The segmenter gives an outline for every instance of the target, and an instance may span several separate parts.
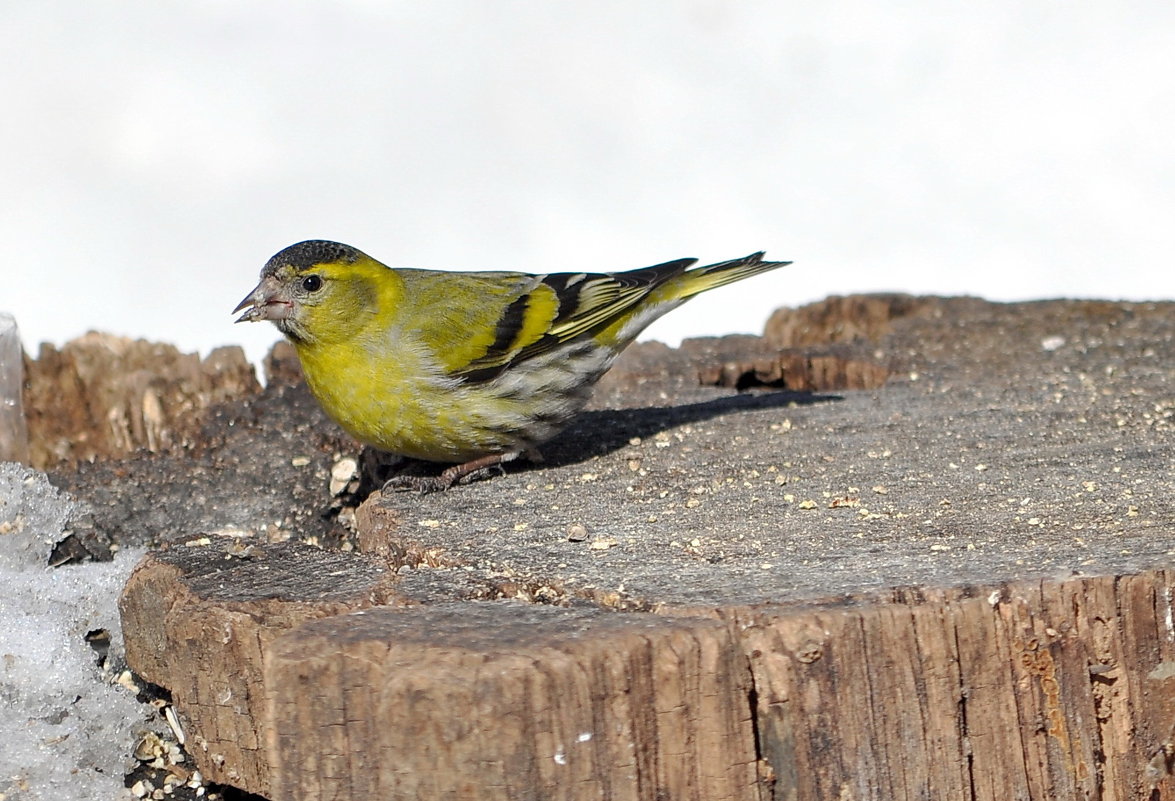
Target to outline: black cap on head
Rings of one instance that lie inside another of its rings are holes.
[[[265,266],[264,272],[270,273],[282,266],[291,266],[300,272],[319,264],[341,262],[339,261],[355,262],[361,254],[357,249],[341,243],[325,240],[308,240],[287,247],[273,256]]]

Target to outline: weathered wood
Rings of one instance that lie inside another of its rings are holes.
[[[1170,555],[1175,552],[1171,317],[1172,305],[1059,302],[1004,306],[956,298],[895,316],[882,340],[847,351],[895,368],[880,391],[733,395],[695,382],[703,364],[756,364],[760,351],[710,362],[726,345],[708,340],[678,351],[640,347],[595,399],[616,409],[586,411],[565,435],[545,446],[542,467],[513,464],[500,476],[438,495],[376,495],[356,512],[350,544],[376,557],[306,550],[288,575],[316,578],[273,586],[266,546],[245,561],[176,548],[127,588],[125,629],[132,666],[173,691],[205,775],[279,798],[491,798],[509,791],[576,799],[612,793],[631,798],[864,799],[1172,799],[1170,771],[1175,755],[1175,668]],[[600,708],[610,721],[571,782],[555,782],[554,740]],[[240,453],[265,453],[264,469],[291,462],[317,425],[306,423],[253,443],[226,437]],[[382,565],[383,602],[357,591],[325,605],[319,591],[350,574],[352,561],[361,572]],[[688,711],[670,727],[654,727],[638,715],[663,705]],[[229,682],[247,705],[217,709],[214,691]],[[661,767],[696,763],[711,777]],[[238,593],[224,596],[224,564]],[[542,606],[486,604],[506,597]],[[741,784],[753,761],[758,782]]]
[[[779,350],[755,357],[729,355],[726,359],[701,361],[698,370],[699,384],[742,389],[757,387],[773,387],[799,392],[821,392],[856,389],[874,389],[883,385],[889,374],[888,366],[861,357],[858,349],[842,346],[815,351],[791,349]]]
[[[833,601],[711,610],[663,608],[660,615],[505,603],[444,602],[468,584],[467,571],[412,570],[396,585],[365,557],[284,546],[257,547],[248,559],[226,558],[212,548],[179,550],[149,557],[129,582],[123,601],[130,664],[145,677],[172,690],[205,775],[275,798],[518,799],[968,799],[1134,799],[1151,791],[1146,765],[1175,722],[1175,649],[1169,616],[1173,576],[1161,570],[1132,575],[1015,582],[990,587],[924,592],[895,591]]]
[[[385,567],[359,556],[327,553],[291,543],[235,552],[209,547],[179,548],[150,555],[133,572],[120,599],[128,662],[145,679],[168,689],[187,723],[189,748],[205,776],[214,781],[241,786],[265,795],[270,787],[270,755],[264,743],[265,702],[264,660],[271,641],[305,620],[344,613],[374,605],[398,602]]]
[[[1173,632],[1160,599],[1170,595],[1173,577],[1165,570],[1130,576],[1027,582],[943,594],[912,603],[901,598],[816,612],[759,610],[737,617],[745,631],[755,683],[759,742],[777,777],[774,798],[982,799],[1167,798],[1168,782],[1153,783],[1146,764],[1174,721]]]
[[[814,345],[823,346],[829,343],[847,343],[859,340],[877,342],[892,330],[895,319],[936,312],[938,306],[933,299],[902,294],[884,294],[836,296],[798,308],[781,308],[772,313],[765,326],[764,337],[775,348],[794,348]]]
[[[412,610],[377,609],[301,626],[273,644],[265,675],[273,702],[267,722],[278,798],[391,798],[519,801],[523,799],[688,799],[720,801],[753,797],[757,778],[748,700],[749,673],[725,626],[715,620],[663,618],[647,614],[625,615],[503,602],[498,604],[452,604]]]
[[[37,359],[25,359],[24,407],[28,426],[31,465],[43,469],[66,462],[127,455],[140,450],[158,452],[190,444],[203,413],[214,404],[254,393],[261,388],[240,347],[217,348],[203,359],[196,353],[182,353],[172,345],[92,333],[66,343],[61,349],[43,343]]]

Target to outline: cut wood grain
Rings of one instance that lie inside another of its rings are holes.
[[[758,731],[764,759],[771,763],[778,777],[774,798],[979,799],[1158,799],[1147,762],[1175,721],[1171,705],[1175,699],[1173,635],[1166,609],[1172,578],[1165,570],[1131,576],[1014,583],[995,588],[935,592],[913,603],[897,594],[889,603],[849,604],[834,610],[778,612],[764,609],[736,616],[745,633],[755,680]]]
[[[657,614],[505,602],[447,601],[469,587],[468,570],[414,569],[395,579],[365,557],[283,545],[259,547],[246,559],[227,559],[213,548],[180,549],[147,557],[127,586],[122,603],[129,664],[144,677],[171,690],[201,770],[208,776],[276,799],[631,799],[635,801],[770,799],[966,800],[1171,798],[1162,748],[1175,720],[1175,634],[1170,627],[1172,575],[1162,569],[1131,575],[1014,582],[982,588],[896,590],[816,603],[702,609],[665,607]]]
[[[265,677],[273,700],[267,726],[276,775],[275,798],[386,798],[495,800],[604,798],[619,801],[655,798],[719,801],[752,797],[756,780],[747,666],[719,621],[678,619],[501,602],[442,605],[412,610],[376,609],[301,626],[273,644]]]
[[[271,759],[264,742],[265,701],[264,662],[271,641],[303,621],[396,601],[386,569],[370,560],[352,555],[327,553],[307,546],[290,543],[262,548],[250,548],[237,555],[205,546],[159,552],[146,558],[131,575],[120,599],[128,662],[138,674],[169,691],[187,726],[189,749],[207,778],[263,794],[269,792]]]

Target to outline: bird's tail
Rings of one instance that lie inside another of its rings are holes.
[[[666,287],[669,296],[684,300],[706,291],[790,264],[790,261],[763,261],[764,252],[758,252],[742,258],[700,267],[685,271],[670,281]]]

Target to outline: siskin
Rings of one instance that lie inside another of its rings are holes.
[[[316,239],[292,245],[273,256],[262,270],[259,284],[233,311],[247,310],[236,322],[271,320],[296,348],[309,388],[330,417],[355,438],[381,450],[415,459],[454,464],[435,477],[400,476],[384,487],[439,491],[482,469],[523,456],[538,459],[537,447],[557,434],[586,403],[592,387],[619,354],[651,322],[697,294],[789,263],[762,261],[763,253],[688,270],[696,259],[681,259],[642,269],[606,274],[575,273],[459,272],[390,268],[351,246]]]

